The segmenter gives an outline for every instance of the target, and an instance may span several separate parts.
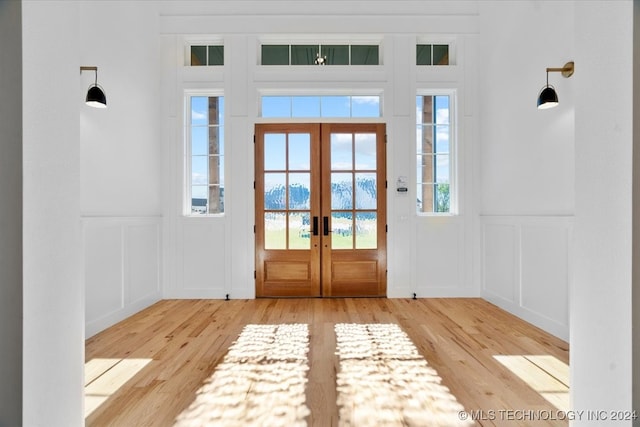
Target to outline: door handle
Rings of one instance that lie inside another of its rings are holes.
[[[318,216],[314,216],[313,219],[313,227],[312,232],[314,236],[317,236],[319,234],[318,231]]]
[[[323,234],[324,236],[328,236],[330,231],[329,228],[329,220],[328,216],[324,216],[323,219]]]

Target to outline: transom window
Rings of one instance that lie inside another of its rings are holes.
[[[190,66],[224,66],[224,45],[192,45],[190,48]]]
[[[416,96],[416,120],[417,184],[417,212],[426,214],[441,213],[452,213],[453,175],[455,157],[452,155],[453,139],[453,96],[448,94],[429,95]]]
[[[348,45],[326,44],[263,44],[261,47],[261,65],[379,65],[379,45]]]
[[[316,117],[339,118],[348,118],[352,117],[367,118],[381,117],[380,96],[376,95],[371,96],[365,95],[360,96],[350,95],[339,95],[335,96],[261,96],[261,115],[265,118],[311,118]]]
[[[449,45],[443,44],[418,44],[416,47],[416,65],[449,65]]]
[[[224,212],[224,96],[188,96],[187,130],[188,186],[188,198],[189,207],[186,212],[190,215],[220,214]]]

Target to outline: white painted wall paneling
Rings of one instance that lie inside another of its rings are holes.
[[[84,275],[86,286],[86,336],[89,337],[137,312],[161,299],[162,243],[161,235],[162,221],[160,217],[140,218],[121,218],[85,217],[82,222],[83,230]]]
[[[228,114],[226,118],[226,173],[227,199],[225,216],[212,218],[184,218],[177,204],[182,202],[180,185],[164,209],[176,216],[168,232],[176,234],[176,252],[167,258],[167,271],[176,271],[175,281],[166,284],[164,296],[169,297],[222,297],[228,293],[232,297],[252,297],[254,293],[253,264],[254,243],[253,228],[253,144],[252,139],[254,123],[263,120],[257,115],[261,93],[354,93],[381,92],[389,142],[387,148],[388,179],[390,183],[388,212],[390,221],[389,244],[389,273],[388,296],[406,297],[424,285],[422,270],[419,283],[411,263],[417,249],[439,260],[451,256],[447,263],[452,269],[445,274],[438,263],[430,274],[437,274],[428,283],[440,282],[427,293],[443,296],[475,296],[480,292],[472,284],[470,248],[465,246],[465,242],[474,240],[470,237],[473,208],[472,201],[461,202],[474,194],[464,188],[469,182],[459,180],[461,204],[467,206],[464,221],[459,217],[441,218],[438,222],[426,221],[425,226],[416,228],[415,202],[392,193],[397,171],[406,171],[410,181],[415,180],[415,118],[414,107],[416,88],[455,88],[464,105],[474,105],[465,99],[464,76],[461,72],[466,60],[460,58],[457,65],[438,72],[423,71],[418,80],[413,66],[416,37],[388,35],[381,37],[385,57],[394,60],[367,72],[360,68],[353,72],[344,68],[304,69],[292,67],[260,67],[254,60],[261,38],[257,36],[224,35],[227,64],[224,71],[215,70],[208,76],[179,65],[175,105],[183,106],[182,93],[186,90],[224,87]],[[174,157],[166,163],[175,169],[164,175],[165,180],[175,179],[178,183],[185,174],[182,159],[182,115],[178,114],[174,130],[165,133],[165,154]],[[168,64],[184,64],[184,46],[192,36],[164,36],[163,56],[177,55],[174,60],[162,61]],[[218,279],[215,286],[206,277],[206,272],[192,259],[198,259],[205,253],[209,263],[220,264]],[[448,234],[439,234],[437,239],[420,233],[436,233],[429,227],[449,222]],[[464,127],[473,126],[472,110],[462,109],[457,117],[464,117]],[[472,168],[474,159],[461,152],[461,168]],[[202,227],[201,233],[185,229],[191,227]],[[471,171],[460,172],[461,177],[471,176]],[[470,149],[473,144],[459,144]],[[218,283],[224,277],[226,283]]]
[[[565,340],[569,341],[569,289],[571,281],[573,217],[506,217],[482,217],[483,235],[482,296],[502,308]]]

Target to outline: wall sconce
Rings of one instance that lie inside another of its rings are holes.
[[[540,91],[537,101],[537,109],[546,109],[554,107],[558,105],[558,97],[556,92],[552,85],[551,87],[548,82],[548,76],[549,72],[561,72],[562,76],[567,78],[573,75],[574,71],[574,62],[570,61],[565,64],[563,68],[546,68],[547,78],[546,86]]]
[[[89,88],[86,97],[86,105],[97,108],[106,108],[107,106],[106,97],[103,90],[97,83],[97,72],[98,68],[95,66],[80,66],[80,74],[84,71],[95,71],[95,82]]]

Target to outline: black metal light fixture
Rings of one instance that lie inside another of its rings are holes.
[[[554,87],[549,85],[548,76],[549,72],[560,72],[566,79],[574,74],[574,61],[569,61],[561,68],[546,68],[547,77],[546,86],[541,89],[537,101],[537,109],[545,109],[552,108],[558,105],[558,97]]]
[[[86,97],[86,105],[97,108],[106,108],[107,106],[106,98],[105,94],[103,90],[97,83],[97,72],[98,68],[95,66],[80,66],[80,74],[84,71],[95,71],[95,82],[89,88]]]
[[[314,62],[316,66],[317,65],[326,65],[327,56],[321,56],[320,53],[317,53],[317,56]]]

